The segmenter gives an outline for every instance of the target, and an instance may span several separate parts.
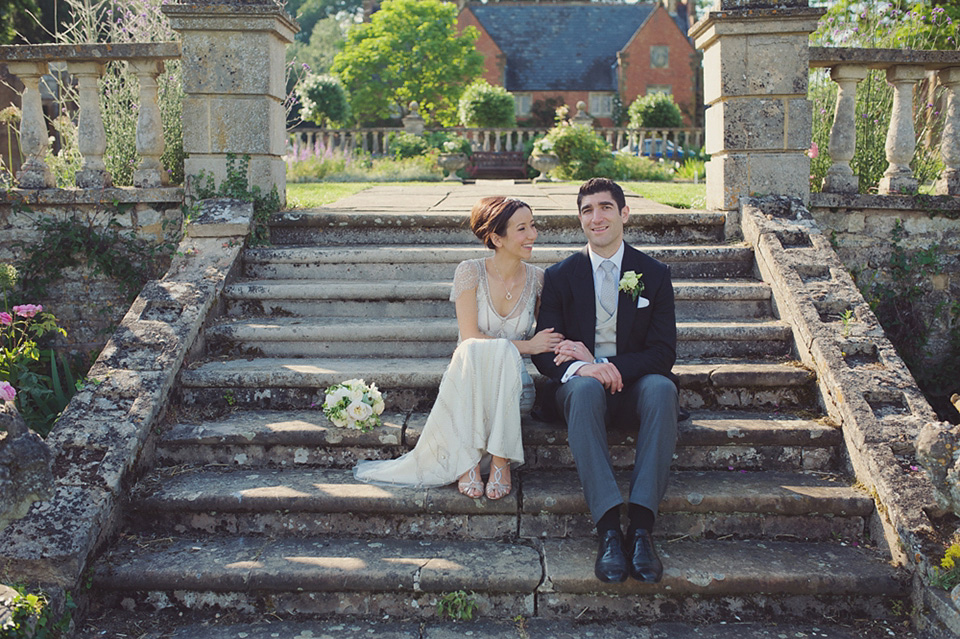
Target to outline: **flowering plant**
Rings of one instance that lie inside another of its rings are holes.
[[[635,301],[643,291],[645,287],[641,279],[642,277],[642,273],[638,275],[636,272],[631,270],[624,273],[620,281],[618,290],[630,294]]]
[[[450,153],[455,153],[460,151],[461,145],[460,141],[456,140],[448,140],[442,144],[443,152]]]
[[[374,384],[367,385],[362,379],[351,379],[327,388],[323,409],[324,415],[337,427],[357,429],[363,431],[368,431],[381,424],[380,416],[385,408],[381,393]]]
[[[554,143],[552,139],[544,137],[538,140],[534,143],[534,151],[542,154],[551,153],[554,147]]]

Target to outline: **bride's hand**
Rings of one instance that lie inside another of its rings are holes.
[[[528,342],[530,354],[537,354],[547,352],[554,352],[557,347],[564,339],[563,335],[557,332],[552,328],[547,328],[536,333]]]
[[[581,342],[569,340],[562,340],[554,350],[555,354],[554,363],[558,365],[571,361],[584,361],[590,363],[594,363],[594,356],[585,345]]]

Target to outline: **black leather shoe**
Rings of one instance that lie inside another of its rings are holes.
[[[649,583],[656,583],[660,581],[663,571],[662,563],[657,554],[650,532],[644,529],[637,529],[635,533],[628,538],[626,549],[630,565],[629,572],[631,577],[639,581]]]
[[[608,530],[600,536],[598,551],[595,567],[595,574],[600,581],[607,583],[616,583],[625,581],[628,575],[628,565],[627,558],[624,553],[622,535],[619,530]]]

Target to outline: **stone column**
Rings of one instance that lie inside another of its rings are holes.
[[[857,193],[859,188],[858,178],[850,167],[850,162],[854,156],[856,145],[856,105],[855,100],[857,84],[867,77],[868,70],[864,65],[839,65],[831,69],[831,79],[838,84],[838,90],[834,121],[831,128],[828,150],[833,163],[824,178],[823,192],[846,193]]]
[[[285,165],[282,158],[286,143],[285,118],[285,48],[300,27],[272,0],[206,0],[194,3],[166,4],[162,10],[181,37],[183,86],[185,94],[183,105],[183,142],[186,155],[185,172],[190,184],[203,172],[213,175],[219,185],[226,176],[226,154],[250,155],[249,182],[267,193],[275,186],[283,203],[285,199]]]
[[[133,176],[134,186],[142,188],[160,187],[168,183],[168,175],[162,166],[160,159],[165,149],[161,116],[158,103],[157,77],[164,71],[164,61],[156,60],[133,59],[128,62],[138,76],[140,102],[136,133],[136,148],[142,159]]]
[[[55,181],[44,160],[49,147],[49,138],[43,113],[39,85],[40,77],[48,72],[47,62],[7,62],[8,71],[19,78],[24,85],[21,104],[22,114],[20,128],[20,144],[25,160],[17,175],[19,187],[30,189],[49,188],[55,186]]]
[[[812,138],[812,105],[807,99],[809,61],[808,38],[825,9],[809,7],[807,0],[718,0],[709,13],[689,30],[697,47],[703,51],[706,140],[705,149],[712,156],[707,169],[707,208],[736,211],[741,197],[753,194],[775,194],[799,197],[806,202],[809,198],[810,159],[806,154]],[[729,218],[728,234],[737,234],[740,220]]]
[[[902,65],[888,68],[886,74],[888,83],[893,85],[894,91],[891,118],[885,145],[886,158],[889,164],[879,184],[879,193],[886,194],[906,192],[911,193],[916,191],[918,184],[909,166],[916,148],[916,136],[913,121],[913,99],[915,83],[924,78],[925,74],[923,67]]]
[[[960,66],[942,70],[938,73],[940,82],[946,89],[945,122],[942,134],[941,155],[945,167],[936,185],[936,194],[941,195],[960,195]]]
[[[103,158],[106,148],[106,139],[99,98],[99,81],[104,72],[104,65],[99,62],[68,62],[68,72],[77,77],[79,110],[77,136],[77,146],[83,158],[81,169],[76,174],[77,187],[94,189],[112,186],[112,177],[106,169]]]

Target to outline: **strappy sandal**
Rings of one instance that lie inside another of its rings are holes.
[[[491,472],[487,482],[485,494],[488,499],[497,500],[509,495],[512,487],[512,483],[503,481],[503,471],[509,468],[509,462],[502,466],[493,466],[491,463]]]
[[[459,492],[473,499],[479,499],[484,494],[484,487],[480,477],[479,464],[462,475],[458,483]]]

